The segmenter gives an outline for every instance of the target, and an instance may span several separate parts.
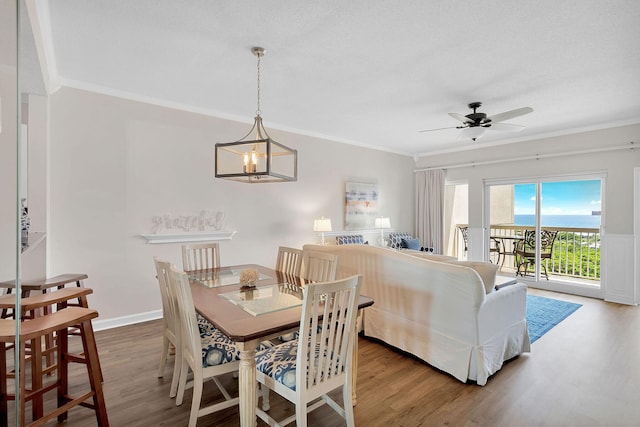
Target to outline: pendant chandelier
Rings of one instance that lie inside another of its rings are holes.
[[[238,141],[226,143],[216,143],[215,148],[215,177],[249,183],[284,182],[297,180],[297,151],[289,148],[279,143],[270,137],[263,125],[260,106],[261,60],[265,53],[264,47],[254,47],[250,50],[257,58],[257,108],[253,125],[248,134]]]

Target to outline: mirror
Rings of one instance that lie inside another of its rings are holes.
[[[16,281],[19,276],[20,267],[18,253],[18,202],[19,142],[19,112],[18,67],[17,63],[18,51],[18,1],[2,1],[0,5],[0,202],[0,281]],[[9,415],[10,419],[15,419],[15,409]]]

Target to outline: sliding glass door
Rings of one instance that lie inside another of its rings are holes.
[[[543,288],[566,291],[570,286],[572,292],[593,295],[593,290],[600,290],[600,252],[603,176],[583,176],[559,179],[549,178],[530,179],[526,181],[494,182],[486,184],[486,215],[487,245],[485,249],[489,260],[499,263],[501,275],[512,275]]]

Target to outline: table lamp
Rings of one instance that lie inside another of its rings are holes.
[[[314,224],[313,229],[316,232],[320,232],[321,234],[321,245],[325,246],[324,232],[331,231],[332,231],[331,220],[323,217],[319,219],[314,220]]]
[[[391,228],[390,223],[390,219],[385,217],[375,218],[375,223],[374,225],[376,229],[380,229],[380,240],[379,242],[380,246],[386,246],[386,242],[384,239],[384,229],[388,229]]]

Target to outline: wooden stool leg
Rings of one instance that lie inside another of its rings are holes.
[[[15,391],[15,395],[19,397],[19,406],[20,407],[16,406],[16,425],[24,426],[25,422],[26,402],[26,389],[25,372],[26,370],[24,364],[21,364],[19,371],[19,382],[18,387],[19,389]],[[19,351],[19,359],[21,362],[26,360],[26,343],[24,340],[20,340]]]
[[[109,425],[104,397],[102,387],[102,377],[99,358],[97,351],[97,347],[91,321],[83,321],[80,326],[84,352],[87,364],[87,369],[89,377],[91,388],[95,393],[94,398],[94,408],[96,413],[96,417],[99,427],[108,427]]]
[[[8,427],[8,407],[7,382],[8,378],[7,375],[6,352],[5,343],[0,343],[3,346],[0,350],[0,427]]]
[[[58,385],[57,390],[57,395],[58,407],[62,406],[67,402],[68,388],[68,365],[69,361],[67,356],[68,350],[68,334],[66,328],[57,332],[56,340],[57,348],[57,381]],[[59,422],[62,422],[66,420],[68,416],[68,412],[64,412],[57,416]]]
[[[54,345],[54,334],[52,333],[47,335],[45,338],[46,347],[44,348],[51,349]],[[47,363],[47,367],[53,366],[55,362],[54,353],[48,352],[46,356]],[[42,308],[44,316],[53,312],[52,307],[46,306]],[[41,294],[46,294],[48,289],[43,289]]]
[[[88,296],[84,295],[78,298],[78,305],[84,308],[88,308],[88,302],[87,297]],[[81,357],[74,361],[76,361],[81,363],[86,363],[86,357],[84,354],[80,354]],[[98,368],[100,375],[100,382],[103,383],[103,376],[101,367],[98,360]],[[79,326],[75,326],[73,335],[78,335],[77,330],[80,330]],[[64,308],[68,304],[63,305],[59,305],[58,309]],[[78,283],[78,287],[85,287],[79,285],[83,282],[79,281]],[[94,349],[97,355],[97,347]],[[80,359],[85,358],[85,362]],[[79,333],[82,334],[82,332]]]
[[[42,389],[43,384],[42,373],[42,340],[40,336],[32,340],[31,345],[31,388],[32,392],[37,391],[32,400],[32,419],[37,420],[43,416],[43,395],[38,391]],[[21,372],[26,369],[23,365]]]

